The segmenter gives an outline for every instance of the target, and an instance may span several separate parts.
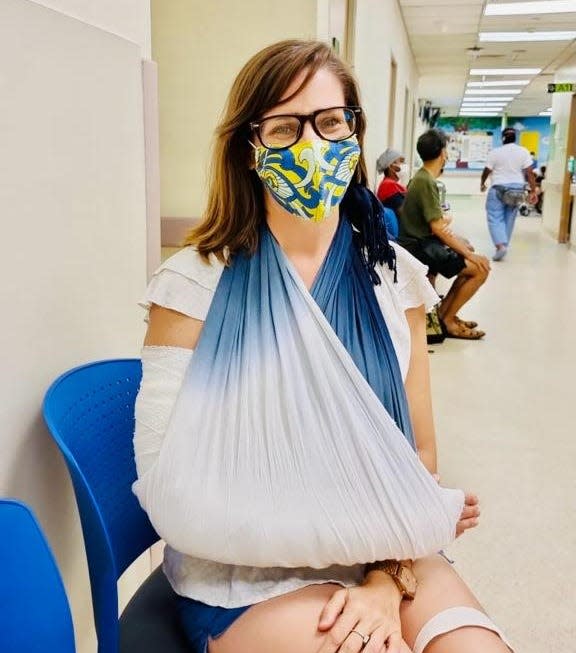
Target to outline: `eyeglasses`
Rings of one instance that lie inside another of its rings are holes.
[[[307,115],[291,114],[271,116],[249,124],[250,128],[256,133],[263,146],[269,149],[284,149],[292,146],[300,139],[306,122],[310,122],[316,134],[323,139],[334,142],[345,140],[356,133],[357,125],[357,119],[363,111],[360,107],[332,107],[315,111]]]

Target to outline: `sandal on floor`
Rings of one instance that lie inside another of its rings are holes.
[[[475,321],[463,320],[457,316],[455,316],[455,320],[461,325],[469,329],[475,329],[478,325],[479,324]]]
[[[443,321],[440,322],[445,338],[459,339],[472,340],[479,340],[485,336],[485,332],[464,326],[465,325],[460,325],[460,327],[457,331],[453,332],[449,331]]]
[[[454,318],[456,322],[457,322],[461,325],[469,329],[475,329],[478,325],[477,321],[464,320],[459,317],[456,315]]]

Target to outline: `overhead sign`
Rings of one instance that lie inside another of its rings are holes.
[[[576,92],[576,83],[549,83],[547,86],[548,93]]]

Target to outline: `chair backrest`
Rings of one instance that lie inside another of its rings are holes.
[[[31,510],[24,504],[14,499],[0,499],[0,652],[5,653],[39,653],[47,651],[62,653],[75,653],[73,625],[68,601],[62,580],[52,553],[38,523]]]
[[[398,219],[395,212],[391,208],[383,207],[384,219],[388,234],[389,239],[395,241],[398,239],[399,231],[399,226]]]
[[[55,380],[46,393],[43,410],[46,423],[64,457],[71,475],[81,519],[91,583],[93,606],[99,653],[115,653],[118,649],[118,608],[117,579],[130,564],[159,538],[131,490],[132,483],[136,478],[133,445],[135,399],[141,379],[141,362],[137,359],[114,359],[95,362],[72,369]]]

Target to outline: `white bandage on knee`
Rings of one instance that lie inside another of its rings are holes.
[[[434,639],[439,636],[460,628],[467,627],[478,627],[487,629],[495,632],[510,649],[512,651],[512,647],[502,632],[492,621],[486,614],[475,608],[463,606],[459,606],[444,610],[433,617],[423,626],[416,638],[413,648],[413,653],[423,653],[427,645]]]

